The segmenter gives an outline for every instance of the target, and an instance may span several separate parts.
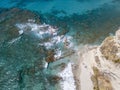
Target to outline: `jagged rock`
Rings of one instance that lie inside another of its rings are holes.
[[[31,18],[31,20],[34,19],[35,21],[35,23],[40,23],[40,21],[39,16],[27,10],[22,10],[17,8],[13,8],[11,9],[1,9],[0,12],[1,10],[0,17],[0,31],[1,29],[0,38],[0,42],[7,41],[9,41],[13,39],[18,37],[19,35],[19,33],[17,27],[15,26],[17,22],[18,23],[25,23],[26,21],[30,21]]]
[[[103,42],[100,48],[100,50],[104,57],[108,60],[110,60],[116,63],[117,61],[117,63],[120,62],[120,57],[116,54],[119,53],[119,47],[116,42],[113,36],[110,36],[106,38]],[[118,33],[117,35],[119,35]]]
[[[113,90],[111,83],[108,78],[109,77],[104,76],[99,70],[98,68],[94,67],[93,68],[94,76],[93,74],[91,78],[94,86],[93,90]]]
[[[48,50],[48,52],[46,54],[47,58],[46,56],[46,62],[50,63],[51,62],[55,61],[54,54],[54,50]]]

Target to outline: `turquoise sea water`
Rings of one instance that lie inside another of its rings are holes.
[[[59,81],[63,80],[57,75],[67,64],[68,60],[64,60],[65,56],[70,56],[67,53],[74,51],[74,46],[89,44],[97,44],[101,43],[103,39],[107,36],[112,35],[119,28],[120,24],[120,1],[118,0],[62,0],[0,0],[0,90],[59,90],[60,86],[58,85]],[[64,44],[65,38],[73,38],[67,41],[68,46],[74,44],[74,45],[67,49],[64,48]],[[57,54],[58,57],[61,52],[65,54],[62,58],[57,58],[55,62],[53,57]],[[57,28],[56,35],[55,33],[49,34],[48,30],[53,30],[50,28]],[[47,61],[51,60],[47,68],[45,66]],[[42,35],[40,31],[46,31],[46,33]],[[49,26],[44,26],[47,24]],[[52,44],[48,42],[52,42],[53,46]]]

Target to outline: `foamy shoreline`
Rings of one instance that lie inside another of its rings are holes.
[[[110,80],[112,87],[113,88],[109,90],[119,90],[120,87],[119,82],[120,84],[119,79],[120,79],[119,76],[120,74],[119,67],[115,67],[117,66],[107,60],[103,59],[102,55],[99,49],[100,49],[100,46],[95,46],[87,45],[89,46],[84,46],[84,48],[83,48],[70,57],[71,58],[71,62],[75,62],[72,65],[72,73],[70,74],[73,74],[73,81],[71,81],[75,83],[71,85],[73,85],[70,90],[93,90],[94,87],[93,82],[91,79],[92,75],[94,75],[93,68],[94,67],[96,67],[101,71],[99,72],[106,73],[104,78],[106,78]],[[100,66],[98,62],[96,62],[96,58],[94,57],[98,56],[101,64],[100,63]],[[69,67],[66,68],[64,69],[69,71],[67,72],[71,72],[71,70],[67,69]],[[64,80],[63,82],[62,87],[68,86],[64,84]],[[63,88],[62,90],[69,90],[64,88]],[[74,59],[76,61],[73,61],[73,57]],[[118,68],[117,70],[115,69]],[[68,64],[69,66],[69,63]],[[115,75],[112,75],[113,74]],[[114,77],[116,78],[113,78]],[[69,81],[69,78],[68,79]]]
[[[119,79],[120,80],[119,76],[120,74],[119,67],[117,67],[112,63],[104,58],[100,51],[100,46],[83,45],[79,46],[75,45],[76,44],[72,42],[72,37],[68,35],[58,35],[57,31],[58,29],[46,24],[41,24],[43,25],[36,24],[33,22],[28,22],[30,23],[22,24],[16,24],[16,25],[19,29],[19,34],[27,33],[31,32],[37,36],[40,40],[45,39],[46,37],[50,38],[45,42],[42,42],[38,44],[47,48],[48,50],[54,47],[56,47],[54,55],[55,60],[58,60],[62,58],[64,59],[68,59],[68,62],[65,68],[60,72],[57,74],[63,79],[60,81],[60,85],[62,89],[63,90],[93,90],[94,86],[95,88],[94,81],[94,80],[90,79],[95,77],[95,73],[93,69],[93,67],[97,68],[99,71],[100,77],[97,77],[101,80],[99,81],[104,83],[109,85],[107,87],[113,88],[113,90],[119,90],[120,86],[119,83],[120,83]],[[101,77],[106,79],[107,76],[107,80],[111,83],[107,83],[107,82],[102,80]],[[50,62],[45,62],[45,68],[48,68],[48,63]],[[19,39],[14,39],[16,40],[11,41],[11,43],[12,43]],[[114,74],[114,77],[119,80],[116,80],[114,79],[112,75]],[[30,29],[28,32],[27,28],[31,28]],[[97,62],[96,60],[96,56],[98,60]],[[106,86],[103,87],[106,88]],[[118,68],[117,70],[115,69]],[[104,74],[106,75],[101,75]],[[74,50],[74,54],[73,52]],[[112,90],[111,88],[110,90]],[[59,46],[60,45],[62,46]]]

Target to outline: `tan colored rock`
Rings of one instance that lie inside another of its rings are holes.
[[[117,30],[115,34],[115,38],[117,43],[120,44],[120,29],[118,30]]]
[[[108,60],[110,60],[116,63],[117,61],[117,64],[120,60],[120,58],[117,54],[119,51],[119,47],[116,42],[113,36],[110,36],[106,38],[103,42],[100,48],[100,50],[104,57]]]
[[[109,81],[108,77],[104,76],[96,67],[93,67],[94,76],[93,74],[91,78],[91,79],[93,83],[94,87],[93,90],[113,90],[110,80]]]

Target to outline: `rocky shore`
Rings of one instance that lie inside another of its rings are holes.
[[[0,90],[12,89],[12,90],[16,89],[43,90],[99,90],[120,90],[120,30],[116,31],[115,36],[110,36],[105,39],[102,44],[97,46],[87,45],[83,45],[79,46],[75,45],[72,41],[73,37],[66,34],[66,30],[61,31],[63,32],[58,32],[58,29],[47,24],[41,24],[39,15],[33,14],[32,12],[15,8],[8,10],[6,9],[0,12],[2,12],[0,16],[0,31],[1,29],[0,38],[0,57],[1,61],[0,65],[0,69],[1,75],[0,82],[3,85],[0,85]],[[84,40],[79,37],[78,39]],[[90,35],[93,36],[94,34]],[[45,36],[48,35],[48,37]]]
[[[75,66],[73,67],[73,71],[75,78],[74,77],[76,84],[76,90],[119,90],[120,88],[120,55],[119,57],[120,49],[120,30],[117,30],[115,36],[110,36],[105,39],[102,43],[102,44],[97,46],[93,46],[87,45],[79,51],[77,52],[79,57],[79,58],[75,64],[73,64],[77,66]],[[75,67],[77,68],[74,68]]]

